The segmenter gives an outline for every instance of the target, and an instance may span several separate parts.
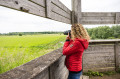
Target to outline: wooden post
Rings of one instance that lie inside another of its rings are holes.
[[[115,49],[114,47],[115,55],[115,70],[117,71],[119,68],[119,57],[118,59],[119,55],[119,43],[117,42],[115,42]]]
[[[72,24],[79,23],[81,23],[81,15],[82,17],[81,10],[81,0],[72,0]]]
[[[120,12],[116,12],[116,19],[115,24],[120,24]]]

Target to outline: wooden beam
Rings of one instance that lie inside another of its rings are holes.
[[[72,24],[79,23],[81,23],[82,14],[81,11],[81,0],[72,0]]]
[[[43,17],[47,18],[61,22],[68,23],[66,24],[71,24],[71,11],[63,4],[58,0],[0,0],[0,6],[2,6],[17,10],[32,14]]]
[[[115,42],[114,50],[115,52],[114,51],[115,55],[115,70],[118,71],[119,67],[119,43],[117,42]]]
[[[66,23],[71,24],[71,11],[64,5],[58,0],[47,0],[47,18],[49,18],[57,21]]]
[[[37,5],[34,3],[30,1],[26,0],[0,0],[0,6],[3,6],[14,9],[25,12],[36,15],[40,16],[45,17],[45,7],[44,9],[45,5],[43,8],[43,5],[39,5],[41,4]]]
[[[87,25],[94,24],[120,24],[120,13],[118,12],[83,12],[82,15],[82,24],[87,24],[85,25],[89,24]]]
[[[116,19],[115,23],[118,24],[120,24],[120,12],[116,12]]]

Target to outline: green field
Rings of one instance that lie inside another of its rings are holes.
[[[16,36],[0,36],[0,73],[3,73],[14,68],[23,64],[27,62],[43,55],[47,53],[63,46],[63,42],[65,41],[65,37],[67,37],[65,35],[55,34],[43,34],[45,35],[41,34],[43,35],[32,35]]]

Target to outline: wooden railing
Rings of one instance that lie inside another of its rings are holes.
[[[17,67],[0,75],[0,79],[67,79],[68,73],[68,71],[64,63],[65,59],[65,57],[62,53],[62,48],[55,50],[47,54],[33,60],[27,63]],[[87,70],[100,71],[112,71],[119,68],[120,66],[120,44],[119,46],[120,40],[91,40],[89,45],[88,49],[84,51],[83,58],[83,71],[86,72]]]

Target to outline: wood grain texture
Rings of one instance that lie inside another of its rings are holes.
[[[115,48],[114,46],[115,56],[115,63],[116,71],[119,70],[119,43],[117,42],[115,42]]]
[[[119,20],[120,14],[116,12],[82,12],[82,24],[87,24],[85,25],[92,24],[119,24]]]
[[[51,74],[50,79],[67,79],[68,75],[68,71],[64,63],[65,59],[65,56],[61,56],[63,57],[59,57],[61,58],[58,60],[50,66],[50,76]]]
[[[72,0],[72,24],[79,23],[81,23],[82,19],[81,21],[82,17],[81,6],[81,0]]]
[[[47,12],[47,17],[53,20],[65,23],[71,24],[71,11],[64,5],[58,0],[49,0],[51,1],[47,0],[47,9],[48,7]]]
[[[45,8],[45,0],[27,0],[32,2]]]
[[[3,6],[7,7],[21,11],[25,12],[36,15],[40,16],[45,17],[45,8],[41,7],[42,6],[37,5],[34,3],[30,1],[26,0],[0,0],[0,6]]]
[[[100,17],[115,17],[116,13],[114,12],[82,12],[82,16],[84,17],[88,17],[92,16],[95,17],[93,16]]]
[[[116,22],[115,20],[116,24],[120,24],[120,12],[116,12]]]
[[[58,7],[66,12],[66,13],[71,14],[71,11],[62,3],[58,0],[52,0],[52,4],[56,5]]]
[[[115,21],[82,21],[82,24],[87,25],[92,25],[95,24],[93,25],[102,24],[115,24]]]
[[[52,12],[59,14],[59,15],[71,20],[71,15],[64,10],[60,8],[54,4],[51,4],[52,8]]]
[[[88,72],[86,71],[90,70],[97,72],[96,71],[102,72],[111,71],[115,71],[115,67],[107,67],[105,68],[93,68],[89,69],[85,68],[84,71],[84,72]]]

